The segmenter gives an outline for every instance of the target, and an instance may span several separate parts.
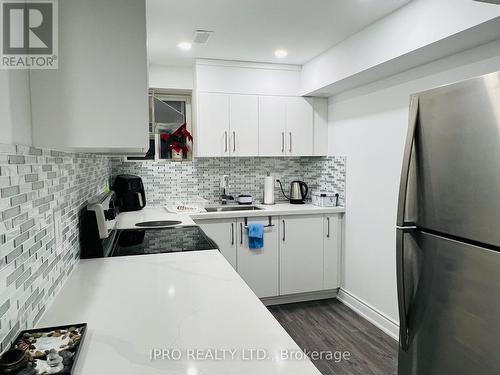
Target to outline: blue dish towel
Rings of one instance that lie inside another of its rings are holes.
[[[259,249],[263,248],[264,244],[264,225],[262,224],[249,224],[248,226],[249,248],[252,249]]]

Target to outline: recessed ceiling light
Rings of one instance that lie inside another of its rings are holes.
[[[279,49],[274,52],[276,53],[274,53],[277,58],[283,58],[287,56],[288,54],[289,53],[285,50],[283,49]]]
[[[181,42],[178,44],[178,48],[179,48],[186,51],[190,50],[192,48],[192,44],[189,42]]]

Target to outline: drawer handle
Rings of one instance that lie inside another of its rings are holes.
[[[330,238],[330,219],[331,218],[327,217],[327,238]]]

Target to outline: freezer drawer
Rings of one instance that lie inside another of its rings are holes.
[[[401,332],[398,375],[469,375],[474,374],[489,375],[500,374],[500,302],[500,253],[416,230],[404,232],[398,229],[398,287],[401,327],[407,327],[408,338],[406,342],[406,332]]]

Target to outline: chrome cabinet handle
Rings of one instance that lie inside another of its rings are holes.
[[[407,193],[408,183],[410,171],[411,157],[413,149],[417,124],[419,120],[419,97],[415,95],[411,97],[410,109],[409,124],[405,147],[401,177],[398,203],[397,220],[397,226],[405,226],[405,214]]]
[[[330,219],[331,218],[327,217],[327,238],[330,238]]]
[[[281,152],[284,153],[285,149],[285,134],[283,131],[281,134],[281,139],[282,143]]]
[[[240,243],[242,246],[243,242],[243,223],[240,223]]]
[[[235,131],[233,131],[233,154],[236,150],[236,140]]]
[[[225,141],[224,139],[225,145],[225,151],[223,152],[227,153],[228,151],[228,134],[226,130],[224,133]]]
[[[286,225],[285,220],[282,220],[283,228],[283,235],[282,240],[285,241],[286,239]]]
[[[292,150],[292,132],[289,132],[289,140],[290,138],[289,151],[291,154]]]
[[[231,243],[233,246],[235,242],[235,238],[234,234],[235,236],[234,229],[234,223],[231,223]]]

